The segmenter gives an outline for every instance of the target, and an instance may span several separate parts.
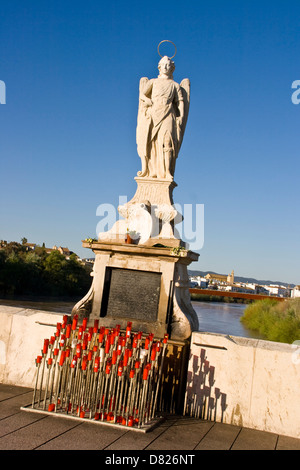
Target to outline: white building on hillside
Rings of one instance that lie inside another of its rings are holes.
[[[270,296],[285,297],[288,295],[288,290],[285,286],[273,285],[264,285],[263,287],[268,291]]]
[[[205,288],[208,286],[208,281],[206,278],[202,277],[200,275],[198,276],[191,276],[190,279],[189,279],[192,286],[192,287],[196,287]]]
[[[298,285],[294,287],[291,291],[291,297],[294,298],[299,298],[300,296],[300,285]]]

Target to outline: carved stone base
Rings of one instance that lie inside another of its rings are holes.
[[[179,249],[175,250],[171,248],[108,242],[104,243],[98,242],[90,244],[83,242],[83,246],[92,249],[96,255],[95,260],[92,285],[87,295],[73,307],[72,315],[88,316],[90,325],[96,319],[100,320],[101,325],[114,328],[116,324],[121,324],[121,329],[125,329],[128,321],[132,322],[133,331],[142,331],[146,333],[152,333],[157,337],[163,337],[167,332],[172,340],[185,340],[190,337],[192,332],[198,330],[198,317],[191,304],[189,290],[187,267],[192,261],[196,261],[199,255],[193,252]]]
[[[173,181],[169,181],[162,179],[146,177],[135,177],[137,184],[137,189],[135,194],[131,201],[127,204],[138,203],[149,203],[156,206],[165,204],[169,205],[173,205],[173,191],[177,184]]]
[[[125,238],[126,231],[134,232],[133,238],[136,244],[143,244],[149,246],[159,243],[166,246],[185,246],[175,228],[176,224],[182,221],[182,215],[175,209],[173,201],[173,189],[178,185],[174,182],[156,178],[144,177],[136,177],[137,185],[137,189],[133,198],[127,203],[117,208],[124,220],[120,220],[116,222],[112,229],[107,232],[99,234],[99,241],[106,241],[115,242]]]

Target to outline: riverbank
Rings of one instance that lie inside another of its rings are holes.
[[[255,303],[245,309],[244,315],[241,317],[241,321],[246,327],[263,335],[267,340],[286,343],[292,343],[299,340],[300,336],[300,299],[290,299],[282,303],[270,298],[255,302]]]
[[[210,302],[230,303],[245,304],[249,304],[253,302],[253,300],[249,299],[233,298],[235,297],[227,296],[223,296],[204,294],[199,294],[191,293],[191,301]]]
[[[258,300],[269,299],[271,298],[278,301],[283,301],[287,298],[266,295],[260,294],[256,294],[240,292],[234,292],[230,291],[230,292],[220,290],[210,289],[190,288],[189,291],[191,296],[194,295],[200,295],[211,296],[221,298],[227,298],[253,301]]]

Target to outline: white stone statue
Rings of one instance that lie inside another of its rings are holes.
[[[149,79],[145,77],[140,79],[139,96],[139,105],[136,136],[137,140],[137,150],[141,160],[142,166],[141,171],[137,173],[139,177],[148,177],[168,180],[173,181],[175,169],[175,164],[181,145],[188,115],[190,98],[190,83],[189,79],[183,79],[180,85],[173,80],[173,72],[175,68],[174,62],[168,57],[164,55],[158,65],[159,74],[157,79]]]

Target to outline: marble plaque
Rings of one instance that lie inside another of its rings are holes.
[[[161,273],[157,272],[149,272],[137,270],[107,267],[101,312],[100,316],[116,317],[151,322],[155,322],[157,319],[160,291],[161,279]]]

